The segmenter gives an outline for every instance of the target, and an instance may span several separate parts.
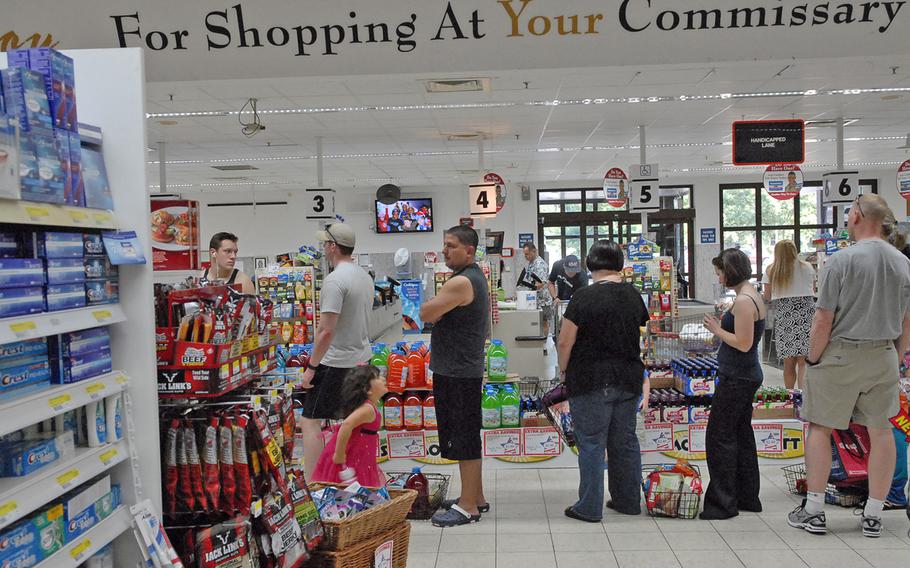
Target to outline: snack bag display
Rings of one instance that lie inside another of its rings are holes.
[[[198,532],[195,539],[196,564],[198,568],[259,568],[259,562],[251,548],[250,531],[250,523],[243,517],[238,517],[229,521]]]

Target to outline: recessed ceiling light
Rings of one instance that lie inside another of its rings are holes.
[[[886,101],[892,101],[900,99],[904,96],[900,94],[889,94],[881,97],[881,100]]]
[[[158,123],[163,126],[170,126],[179,124],[177,120],[169,119],[165,119],[163,120],[159,120]]]

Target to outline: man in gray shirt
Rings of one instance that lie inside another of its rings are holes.
[[[370,356],[369,319],[372,311],[374,284],[369,274],[351,261],[356,239],[353,227],[344,223],[333,223],[317,233],[317,239],[323,243],[326,260],[335,268],[323,281],[321,293],[321,318],[315,334],[312,355],[301,385],[307,392],[302,403],[305,469],[307,476],[311,476],[324,446],[321,428],[323,420],[345,418],[339,415],[342,401],[342,385],[349,370],[367,362]]]
[[[833,255],[820,271],[817,309],[812,326],[802,418],[811,422],[806,446],[807,498],[788,517],[789,525],[817,534],[826,533],[826,521],[823,509],[826,486],[832,463],[831,434],[833,429],[846,430],[852,421],[867,427],[871,443],[868,461],[869,493],[861,523],[864,536],[878,538],[882,531],[881,515],[895,465],[895,447],[889,419],[899,413],[898,368],[899,355],[906,352],[910,336],[910,261],[885,240],[895,229],[895,217],[883,199],[876,195],[863,195],[855,201],[849,213],[848,228],[854,245]]]

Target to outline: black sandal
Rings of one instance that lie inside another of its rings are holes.
[[[482,519],[480,514],[472,515],[465,511],[456,504],[452,506],[449,510],[444,511],[440,511],[433,515],[431,521],[433,526],[447,528],[459,526],[478,522]]]
[[[451,509],[453,505],[457,505],[459,500],[457,499],[449,499],[441,502],[440,508],[443,510],[447,510]],[[490,503],[486,503],[478,506],[478,511],[483,514],[490,511]]]

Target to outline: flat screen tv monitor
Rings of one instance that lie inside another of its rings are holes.
[[[424,199],[402,199],[393,204],[387,205],[375,200],[376,224],[376,233],[384,234],[430,232],[434,231],[433,222],[433,214],[432,199],[426,198]]]

